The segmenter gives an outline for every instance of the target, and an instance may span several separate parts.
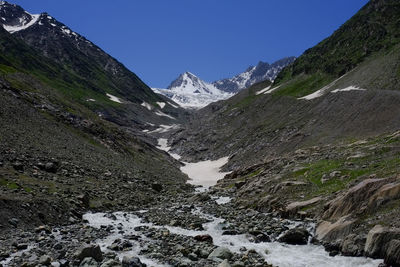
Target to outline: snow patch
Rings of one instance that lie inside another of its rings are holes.
[[[111,101],[119,103],[122,103],[121,99],[113,95],[107,93],[106,95],[108,96]]]
[[[264,93],[269,90],[271,86],[269,86],[261,90],[256,92],[255,95],[259,95]]]
[[[164,102],[156,102],[160,107],[162,109],[165,107],[166,103]]]
[[[179,128],[179,124],[174,124],[170,125],[160,125],[159,128],[155,129],[155,130],[147,132],[150,134],[151,133],[164,133],[172,130],[177,129]]]
[[[188,175],[192,179],[187,182],[194,185],[199,185],[207,188],[216,184],[218,180],[222,179],[226,174],[231,172],[220,172],[220,168],[228,162],[228,157],[224,157],[214,161],[209,160],[193,163],[182,162],[186,165],[180,168],[182,172]]]
[[[366,89],[363,89],[356,86],[351,86],[341,89],[336,89],[330,92],[333,93],[341,92],[354,91],[366,91]]]
[[[21,25],[9,26],[11,25],[3,25],[3,28],[9,32],[9,33],[13,33],[26,29],[30,27],[36,23],[40,17],[40,14],[35,14],[33,15],[26,12],[28,14],[31,16],[31,20],[27,22],[25,21],[21,21]]]
[[[96,100],[91,98],[86,100],[88,102],[95,102]]]
[[[273,92],[281,87],[281,85],[277,86],[268,90],[265,92],[263,93],[265,94],[269,94]]]
[[[176,120],[177,119],[173,117],[160,111],[156,111],[155,114],[159,116],[168,117],[168,118]]]
[[[172,148],[168,146],[168,140],[164,138],[160,138],[156,141],[158,141],[158,145],[157,148],[164,151],[168,152],[168,154],[172,156],[174,159],[178,160],[182,157],[179,155],[174,153],[170,153],[169,150]]]
[[[146,108],[150,111],[152,110],[152,106],[146,102],[144,102],[140,105]]]

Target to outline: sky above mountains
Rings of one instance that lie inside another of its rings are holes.
[[[57,19],[96,44],[128,67],[152,87],[164,88],[181,73],[189,70],[208,82],[234,76],[260,61],[272,62],[286,56],[299,56],[304,51],[330,35],[369,1],[365,0],[338,0],[332,1],[310,0],[305,1],[291,0],[253,0],[249,1],[235,0],[193,0],[187,1],[179,0],[113,1],[99,0],[93,1],[71,0],[65,1],[43,0],[12,0],[8,2],[20,5],[31,13],[47,12]]]

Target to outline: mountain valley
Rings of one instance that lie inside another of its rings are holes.
[[[17,5],[0,0],[0,183],[0,266],[74,266],[91,267],[130,266],[216,266],[220,267],[265,266],[339,266],[400,267],[400,44],[399,25],[400,3],[395,0],[372,0],[330,36],[298,57],[288,57],[271,64],[261,62],[234,77],[209,83],[189,72],[182,73],[167,89],[152,89],[121,63],[100,48],[47,13],[31,14]]]

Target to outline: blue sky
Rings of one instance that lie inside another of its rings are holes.
[[[206,81],[212,81],[232,76],[245,70],[248,66],[257,64],[259,60],[272,62],[286,56],[297,56],[331,34],[369,1],[365,0],[202,0],[122,0],[118,1],[100,0],[56,0],[9,0],[9,2],[18,4],[31,13],[47,12],[57,19],[96,44],[124,64],[152,87],[165,87],[181,73],[185,71],[190,71]]]

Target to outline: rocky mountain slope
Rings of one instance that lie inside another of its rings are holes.
[[[164,113],[174,118],[171,122],[184,118],[184,111],[180,109],[173,103],[166,98],[156,94],[134,74],[100,48],[53,17],[46,13],[32,15],[20,7],[3,1],[0,7],[0,22],[4,29],[8,30],[12,35],[38,51],[41,55],[56,63],[64,68],[64,73],[59,75],[55,80],[43,75],[39,78],[51,83],[66,96],[100,114],[105,118],[126,127],[130,127],[133,131],[145,128],[148,123],[159,124],[165,121],[166,116],[158,115]],[[162,109],[158,103],[164,103]]]
[[[398,27],[399,2],[391,0],[372,0],[330,37],[308,50],[280,73],[273,83],[267,81],[256,84],[227,100],[213,103],[197,112],[185,128],[176,134],[170,142],[173,152],[183,155],[183,160],[190,161],[213,159],[229,156],[229,162],[224,166],[224,170],[234,170],[233,174],[226,176],[220,183],[222,191],[230,190],[236,194],[237,204],[266,211],[276,212],[292,218],[296,216],[311,216],[318,220],[317,239],[326,245],[328,249],[350,255],[362,254],[380,258],[386,255],[396,258],[396,240],[400,231],[396,219],[399,213],[397,202],[400,197],[398,186],[399,181],[398,148],[397,138],[400,127],[399,106],[400,100],[399,65],[400,47]],[[386,238],[387,244],[391,241],[392,245],[378,244],[381,238]]]
[[[147,123],[156,123],[179,122],[179,117],[172,117],[173,113],[182,114],[179,108],[169,107],[168,100],[155,94],[134,75],[119,63],[77,34],[63,33],[68,30],[47,15],[30,15],[19,7],[2,1],[0,6],[1,20],[7,23],[0,28],[0,137],[0,208],[1,212],[0,225],[2,233],[13,232],[17,229],[31,228],[41,224],[58,225],[74,223],[80,219],[86,209],[128,209],[149,204],[161,195],[166,196],[189,188],[184,184],[187,177],[180,172],[178,163],[169,156],[153,146],[157,141],[141,132],[142,127],[150,127]],[[12,12],[13,16],[3,16]],[[136,112],[137,117],[129,117]]]
[[[251,66],[245,71],[231,78],[224,79],[209,83],[202,80],[195,75],[189,72],[186,72],[182,74],[165,89],[153,88],[154,91],[171,99],[178,103],[181,107],[199,109],[213,102],[226,99],[232,96],[238,92],[256,83],[266,80],[273,81],[282,69],[292,63],[295,59],[295,57],[287,57],[270,64],[261,61],[255,66]]]

